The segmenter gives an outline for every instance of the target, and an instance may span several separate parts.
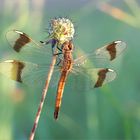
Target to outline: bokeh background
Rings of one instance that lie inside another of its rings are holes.
[[[127,140],[134,139],[140,139],[140,59],[140,0],[70,0],[72,1],[64,0],[0,0],[0,60],[7,59],[16,57],[6,40],[5,35],[6,32],[11,29],[18,29],[24,31],[38,41],[43,40],[47,37],[47,32],[44,31],[49,25],[50,19],[61,16],[68,17],[75,23],[76,33],[74,41],[75,46],[77,46],[84,52],[88,52],[115,40],[124,40],[127,44],[127,48],[110,67],[116,70],[117,74],[117,78],[109,84],[101,88],[87,91],[83,90],[84,84],[84,78],[79,82],[77,82],[73,89],[72,79],[69,79],[64,93],[63,101],[58,121],[54,121],[53,114],[56,88],[50,88],[48,92],[47,96],[36,133],[35,140],[75,140],[79,139],[83,140],[94,139],[99,140],[106,139],[110,140],[115,139],[123,139]],[[34,85],[30,86],[21,85],[0,75],[0,140],[28,140],[30,133],[37,110],[38,105],[40,101],[42,88]]]

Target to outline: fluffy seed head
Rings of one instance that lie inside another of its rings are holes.
[[[73,39],[74,33],[75,32],[73,23],[68,19],[66,18],[59,18],[55,19],[52,19],[50,24],[49,31],[49,37],[58,41],[59,44],[63,44],[64,42],[69,41]]]

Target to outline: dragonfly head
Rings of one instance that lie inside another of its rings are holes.
[[[63,43],[63,50],[64,52],[68,51],[68,52],[73,50],[73,45],[72,41],[67,41]]]

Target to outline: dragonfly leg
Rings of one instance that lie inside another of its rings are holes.
[[[53,42],[51,41],[53,40],[48,40],[50,41],[40,41],[40,43],[44,44],[42,45],[47,45]]]
[[[61,53],[62,51],[62,49],[58,47],[58,46],[57,44],[57,48]]]
[[[57,53],[52,54],[54,55],[58,55],[59,56],[63,53],[61,52]]]
[[[58,45],[58,41],[56,47],[57,48],[59,52],[58,53],[54,53],[54,47],[52,47],[53,56],[54,55],[58,55],[58,57],[61,53],[62,55],[62,50]]]
[[[57,62],[56,65],[59,66],[59,65],[62,61],[62,59],[60,57],[58,60],[57,58]]]
[[[47,41],[40,41],[40,43],[43,43],[41,44],[46,45],[51,44],[52,52],[53,55],[56,55],[58,54],[55,54],[55,50],[53,49],[57,48],[61,53],[62,51],[58,46],[58,41],[54,39],[51,39]]]

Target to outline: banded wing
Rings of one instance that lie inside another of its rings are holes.
[[[33,41],[26,33],[16,30],[10,30],[12,31],[8,31],[6,35],[7,40],[11,42],[9,42],[10,44],[16,52],[20,52],[25,46],[26,48],[26,44],[27,45]]]
[[[95,68],[97,69],[87,70],[89,77],[90,75],[91,81],[91,85],[92,83],[91,87],[95,86],[93,87],[95,88],[99,87],[103,86],[103,85],[108,83],[114,80],[116,76],[116,72],[114,70],[107,68]]]
[[[74,61],[74,65],[78,65],[76,66],[82,65],[88,61],[88,62],[93,64],[98,67],[99,66],[103,66],[107,65],[112,61],[118,57],[126,48],[126,43],[122,41],[113,41],[113,42],[98,49],[88,54],[82,56],[78,58]]]
[[[11,30],[6,33],[6,38],[10,45],[13,49],[19,55],[18,59],[20,60],[8,60],[3,62],[0,62],[0,73],[4,74],[5,75],[11,79],[16,81],[25,83],[26,84],[33,84],[37,82],[37,83],[41,84],[46,81],[46,76],[48,72],[50,65],[52,57],[52,46],[47,46],[41,43],[37,42],[30,37],[30,36],[25,33],[21,31],[17,30],[13,29],[15,30]],[[60,68],[56,66],[55,67],[55,72],[53,77],[51,78],[56,79],[51,81],[56,81],[59,74],[58,72]],[[60,57],[61,56],[57,57],[57,61],[59,62]],[[30,62],[26,62],[27,59]],[[20,61],[21,60],[24,60],[26,61]],[[57,78],[52,78],[55,77]]]
[[[122,41],[115,41],[111,43],[102,47],[91,53],[86,55],[84,55],[74,60],[74,62],[73,71],[78,74],[78,73],[82,73],[83,75],[88,77],[89,80],[90,78],[90,83],[92,83],[92,87],[100,87],[105,84],[110,82],[115,79],[116,75],[116,72],[113,70],[108,68],[107,64],[108,64],[112,61],[124,51],[126,47],[126,43]],[[100,67],[96,68],[94,67],[96,66],[101,66],[101,68]],[[102,66],[105,66],[105,68],[103,67]]]
[[[25,66],[26,65],[22,62],[14,60],[7,60],[0,63],[0,72],[5,75],[9,78],[16,81],[21,82],[22,82],[21,75]]]
[[[6,38],[10,45],[14,50],[14,51],[18,52],[18,53],[23,51],[24,50],[28,48],[28,50],[30,46],[31,47],[38,49],[36,48],[43,48],[43,44],[38,42],[37,42],[30,37],[30,36],[23,32],[18,30],[13,29],[13,30],[8,31],[6,34]]]
[[[74,67],[72,71],[72,73],[73,73],[75,74],[71,74],[70,77],[73,82],[70,82],[74,85],[72,87],[77,88],[77,87],[74,86],[77,85],[82,85],[79,87],[81,91],[82,88],[84,90],[82,91],[88,90],[93,88],[97,88],[102,86],[112,81],[116,78],[117,75],[115,71],[109,68],[84,68],[78,67],[80,68]]]
[[[6,38],[10,45],[13,49],[16,52],[22,56],[31,58],[35,59],[33,58],[39,58],[39,59],[41,58],[48,61],[51,59],[52,55],[52,50],[51,46],[47,46],[42,44],[43,43],[37,42],[30,37],[30,36],[25,33],[18,30],[11,30],[6,33]]]
[[[40,65],[33,63],[20,61],[18,60],[5,60],[7,61],[0,62],[0,73],[13,80],[18,82],[26,84],[31,86],[38,85],[43,85],[45,83],[46,77],[48,73],[49,67],[49,65]],[[59,67],[55,66],[53,79],[52,82],[57,82],[57,81],[59,77]]]

